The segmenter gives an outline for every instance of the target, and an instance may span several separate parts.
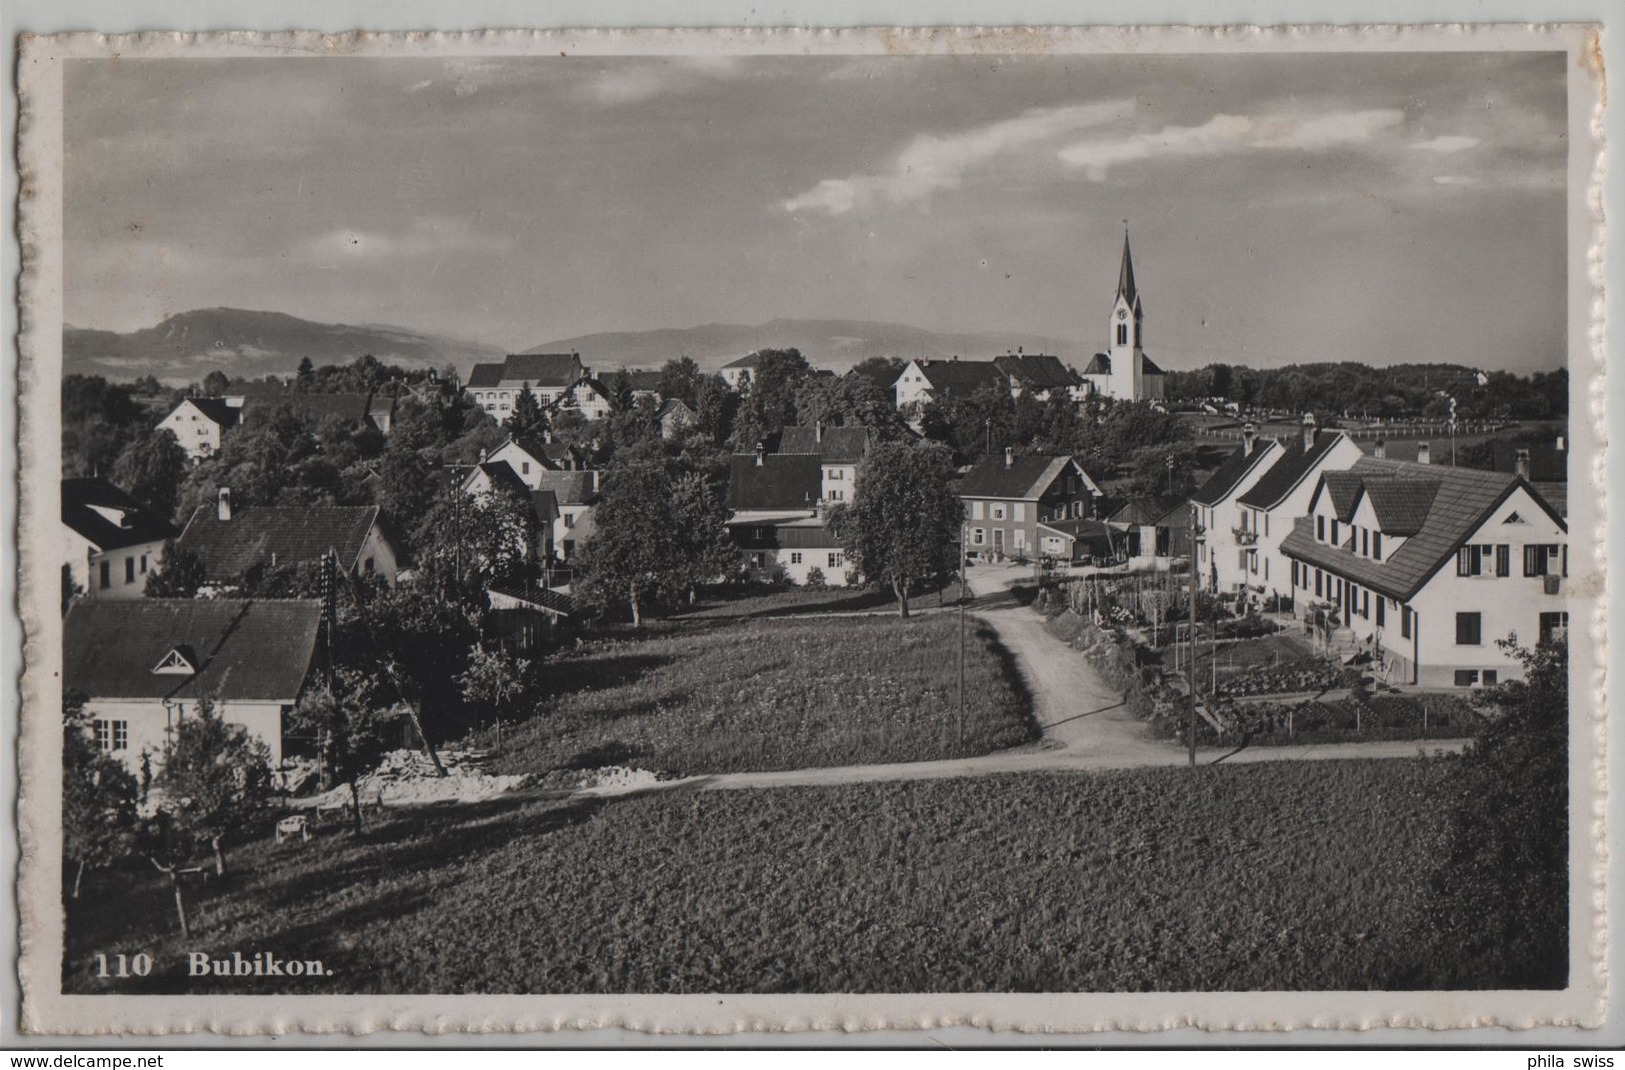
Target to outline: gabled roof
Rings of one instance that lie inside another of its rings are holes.
[[[1346,523],[1350,520],[1358,503],[1362,480],[1358,473],[1351,471],[1333,471],[1323,473],[1321,485],[1316,494],[1323,492],[1329,496],[1334,512],[1339,521]]]
[[[501,381],[517,383],[523,382],[535,387],[569,387],[580,377],[580,367],[579,354],[573,353],[536,353],[508,355],[503,366]]]
[[[1006,377],[994,361],[963,361],[956,359],[938,360],[921,360],[914,362],[921,370],[932,389],[941,392],[970,392],[989,385],[1002,385]]]
[[[1083,375],[1109,375],[1111,371],[1111,359],[1106,353],[1095,353],[1084,370]]]
[[[1313,445],[1306,449],[1301,434],[1294,436],[1284,447],[1270,467],[1250,489],[1238,499],[1239,504],[1265,510],[1276,506],[1300,484],[1344,437],[1340,431],[1316,430]]]
[[[613,382],[618,375],[623,371],[629,384],[634,391],[659,393],[664,380],[664,373],[657,369],[623,369],[619,372],[611,373],[607,378],[607,382]]]
[[[189,403],[212,422],[224,429],[228,429],[237,425],[241,417],[241,410],[231,405],[222,397],[189,397],[184,399],[181,404]]]
[[[1418,533],[1427,517],[1440,486],[1438,481],[1424,479],[1366,477],[1361,492],[1370,503],[1378,521],[1378,526],[1383,533],[1410,538]]]
[[[1134,526],[1153,526],[1174,510],[1180,510],[1182,523],[1184,514],[1188,509],[1188,498],[1183,495],[1166,495],[1134,499],[1122,505],[1107,518],[1109,523]]]
[[[759,510],[790,510],[813,509],[822,496],[822,461],[819,456],[806,454],[766,454],[758,465],[756,454],[729,456],[728,508],[734,511]]]
[[[539,521],[545,524],[550,523],[558,518],[561,514],[556,493],[552,490],[531,490],[529,494],[533,513]]]
[[[321,617],[321,604],[314,600],[157,599],[104,600],[78,599],[72,604],[64,621],[63,652],[64,687],[96,698],[153,699],[207,695],[221,703],[237,701],[292,702],[298,695],[312,665]],[[200,663],[197,675],[152,672],[177,647],[187,650]]]
[[[1047,390],[1077,387],[1082,384],[1081,376],[1073,369],[1065,365],[1057,356],[1046,354],[1008,354],[994,359],[994,363],[1001,371],[1026,387],[1038,390]]]
[[[472,388],[488,388],[500,386],[503,376],[504,365],[499,363],[475,363],[464,386]]]
[[[762,360],[759,352],[753,352],[722,365],[722,370],[733,369],[756,369]]]
[[[518,496],[529,497],[530,488],[510,464],[500,461],[483,461],[475,465],[463,482],[462,487],[465,493],[476,477],[476,473],[483,473],[493,487],[503,489]]]
[[[591,505],[597,502],[600,495],[594,488],[594,473],[589,470],[572,470],[568,471],[545,471],[539,474],[538,489],[553,492],[559,505]]]
[[[1116,533],[1104,522],[1097,519],[1085,518],[1071,518],[1062,520],[1040,521],[1038,527],[1048,529],[1056,534],[1073,539],[1096,541],[1109,541]]]
[[[1328,570],[1378,592],[1407,602],[1508,497],[1521,489],[1561,527],[1566,528],[1561,519],[1528,483],[1510,474],[1365,457],[1358,460],[1348,473],[1327,472],[1322,475],[1322,490],[1337,476],[1357,476],[1356,494],[1369,494],[1380,484],[1393,486],[1408,480],[1420,486],[1377,491],[1377,496],[1387,496],[1382,508],[1392,510],[1402,527],[1416,530],[1381,562],[1315,540],[1312,517],[1299,518],[1282,542],[1282,551],[1288,556]],[[1414,520],[1429,487],[1434,488],[1420,523]]]
[[[167,520],[143,506],[121,489],[104,479],[94,477],[65,478],[61,482],[61,522],[98,549],[104,552],[173,538],[177,531]]]
[[[823,519],[802,517],[775,521],[746,520],[730,524],[730,534],[736,545],[745,550],[802,549],[821,550],[839,550],[842,544],[832,533]]]
[[[197,507],[178,540],[177,546],[198,556],[210,583],[234,582],[258,564],[282,566],[318,560],[331,549],[336,550],[341,564],[347,569],[354,568],[368,534],[378,522],[378,506],[252,506],[236,508],[230,520],[219,520],[215,505]]]
[[[697,417],[692,408],[680,398],[668,398],[662,404],[658,412],[658,418],[663,419],[680,409],[684,411],[692,418]]]
[[[1243,479],[1279,447],[1272,439],[1259,438],[1255,440],[1250,451],[1245,445],[1232,452],[1209,477],[1207,481],[1191,495],[1191,500],[1201,505],[1212,506],[1226,498]]]
[[[1493,442],[1492,468],[1498,472],[1512,473],[1516,471],[1517,456],[1520,450],[1528,450],[1530,465],[1529,479],[1534,482],[1567,482],[1568,450],[1558,450],[1554,441],[1527,443],[1498,439]]]
[[[815,426],[792,425],[785,427],[775,436],[769,436],[767,447],[771,453],[814,455],[821,457],[826,464],[857,464],[866,456],[870,445],[870,435],[867,428],[860,426]]]
[[[959,481],[957,492],[961,498],[994,498],[1014,500],[1038,500],[1060,474],[1077,463],[1069,456],[1035,455],[1015,455],[1007,465],[1004,455],[985,457],[969,470]],[[1084,472],[1085,490],[1093,491],[1093,481]]]

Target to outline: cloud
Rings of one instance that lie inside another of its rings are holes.
[[[1453,153],[1477,146],[1480,142],[1479,138],[1459,135],[1448,135],[1434,138],[1430,141],[1414,143],[1413,148],[1445,154]]]
[[[731,79],[740,75],[741,66],[735,57],[717,56],[616,61],[585,82],[585,91],[591,100],[603,106],[623,105],[690,90],[707,82]]]
[[[1453,186],[1470,186],[1479,184],[1479,179],[1471,176],[1455,175],[1436,175],[1431,179],[1435,184]]]
[[[297,252],[306,258],[325,265],[340,263],[357,263],[381,259],[404,259],[467,252],[501,252],[511,246],[511,239],[481,234],[463,220],[441,216],[416,218],[406,230],[396,233],[358,228],[334,228],[299,243]]]
[[[428,88],[433,85],[433,79],[423,79],[409,86],[407,92],[418,92]]]
[[[904,147],[889,170],[820,181],[809,190],[781,202],[784,212],[842,215],[878,199],[895,204],[922,203],[938,190],[960,188],[967,172],[1000,156],[1021,152],[1079,131],[1129,117],[1135,105],[1131,99],[1090,104],[1031,109],[1014,118],[990,123],[948,136],[921,135]]]
[[[1318,152],[1368,143],[1401,127],[1405,117],[1399,109],[1372,109],[1359,111],[1310,114],[1275,113],[1253,116],[1219,114],[1199,126],[1168,126],[1159,131],[1122,137],[1078,142],[1057,153],[1064,164],[1083,171],[1091,181],[1104,181],[1112,168],[1167,157],[1207,157],[1264,150]]]

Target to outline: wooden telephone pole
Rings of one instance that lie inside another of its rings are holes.
[[[1198,581],[1198,548],[1200,544],[1199,527],[1197,520],[1197,506],[1192,503],[1189,519],[1190,543],[1190,653],[1188,681],[1188,716],[1189,764],[1193,769],[1196,765],[1197,677],[1197,645],[1196,640]]]

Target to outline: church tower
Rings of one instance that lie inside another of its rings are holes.
[[[1137,400],[1146,396],[1143,374],[1143,306],[1136,286],[1128,234],[1125,226],[1125,232],[1118,286],[1110,315],[1108,356],[1111,370],[1109,393],[1111,397],[1124,400]]]

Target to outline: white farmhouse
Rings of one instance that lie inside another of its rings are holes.
[[[62,564],[73,584],[91,598],[142,598],[148,575],[162,567],[165,542],[177,533],[169,521],[137,503],[131,496],[105,479],[86,477],[61,480]]]
[[[1380,674],[1391,682],[1440,687],[1489,686],[1521,675],[1521,664],[1496,642],[1514,634],[1523,646],[1566,638],[1568,624],[1566,523],[1525,478],[1512,474],[1362,457],[1347,472],[1323,472],[1307,511],[1282,542],[1282,552],[1294,563],[1291,578],[1303,616],[1336,648],[1369,651]]]
[[[1272,438],[1260,439],[1254,426],[1250,423],[1244,426],[1243,446],[1232,453],[1191,496],[1203,535],[1195,554],[1195,573],[1211,591],[1234,594],[1250,585],[1257,546],[1256,539],[1245,526],[1240,498],[1252,490],[1283,452],[1283,447]]]
[[[157,426],[157,430],[170,430],[190,459],[196,460],[210,456],[219,450],[226,432],[238,426],[242,418],[242,404],[232,405],[228,399],[219,397],[190,397],[183,399]]]

